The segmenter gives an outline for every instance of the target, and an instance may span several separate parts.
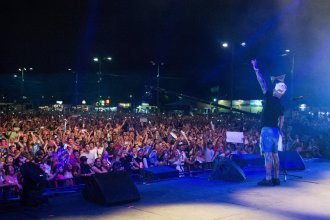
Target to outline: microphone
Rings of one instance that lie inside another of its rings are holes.
[[[301,96],[299,96],[292,98],[293,101],[297,101],[303,99],[305,97]]]

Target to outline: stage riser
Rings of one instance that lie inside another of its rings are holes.
[[[157,166],[159,167],[154,167],[143,169],[143,171],[141,173],[143,177],[144,180],[149,181],[153,181],[162,179],[166,179],[178,177],[179,173],[176,169],[168,166]]]
[[[264,157],[260,155],[250,154],[245,154],[241,155],[233,155],[231,159],[245,171],[249,171],[254,170],[256,171],[264,169]],[[280,164],[280,168],[282,171],[285,167],[287,171],[288,170],[305,170],[305,166],[303,160],[297,151],[291,151],[281,152],[281,151],[277,154],[279,154]]]

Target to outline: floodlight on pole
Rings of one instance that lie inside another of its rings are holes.
[[[110,61],[112,60],[112,57],[103,57],[101,58],[95,57],[94,56],[93,61],[98,63],[99,65],[98,69],[99,68],[98,74],[97,72],[98,78],[97,82],[98,84],[98,98],[102,97],[101,96],[100,92],[101,90],[101,85],[100,85],[102,81],[102,62],[103,60]]]
[[[25,75],[24,75],[26,71],[32,71],[33,69],[32,67],[26,68],[28,67],[22,67],[18,68],[18,71],[21,72],[21,97],[25,96],[24,95],[24,87]],[[16,74],[14,75],[15,79],[17,77],[18,77]],[[15,78],[15,75],[17,76]]]
[[[78,103],[78,96],[79,92],[78,89],[79,77],[78,72],[75,71],[71,68],[66,69],[70,72],[72,72],[74,76],[74,104],[77,105]]]
[[[230,70],[231,74],[230,81],[230,111],[232,111],[233,101],[233,90],[234,76],[235,72],[234,67],[235,52],[235,46],[241,45],[239,46],[244,47],[246,47],[247,43],[243,41],[239,43],[240,42],[234,42],[230,41],[229,43],[225,42],[222,43],[222,47],[224,48],[228,48],[230,44],[231,61],[231,66]]]
[[[159,102],[159,92],[160,76],[160,66],[163,66],[164,64],[164,62],[157,62],[157,63],[152,60],[150,62],[153,66],[157,66],[157,102],[158,112],[160,108],[158,107],[160,107]]]

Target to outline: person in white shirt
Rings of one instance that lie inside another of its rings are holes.
[[[213,146],[212,142],[208,142],[206,146],[204,151],[205,159],[206,167],[210,169],[211,167],[212,169],[212,164],[214,157],[215,151],[213,150]]]
[[[97,147],[94,147],[93,143],[91,143],[86,145],[84,151],[81,153],[80,157],[85,156],[87,159],[87,163],[90,164],[94,164],[94,162],[97,157]]]
[[[208,142],[206,147],[205,148],[205,162],[208,163],[212,162],[213,160],[212,161],[215,151],[214,153],[212,142]]]

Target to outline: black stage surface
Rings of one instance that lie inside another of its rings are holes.
[[[108,207],[102,206],[85,201],[80,192],[55,195],[49,198],[49,203],[36,208],[13,205],[1,208],[0,220],[9,219],[118,219],[122,220],[129,219],[139,220],[168,219],[222,219],[226,220],[241,219],[318,219],[322,220],[330,219],[330,162],[317,159],[305,160],[306,170],[289,173],[303,176],[302,180],[290,176],[287,182],[282,181],[281,186],[271,187],[259,187],[255,184],[262,178],[263,172],[248,172],[246,181],[241,183],[232,183],[219,181],[209,182],[207,173],[190,177],[178,178],[137,185],[141,195],[140,201],[129,204]]]

